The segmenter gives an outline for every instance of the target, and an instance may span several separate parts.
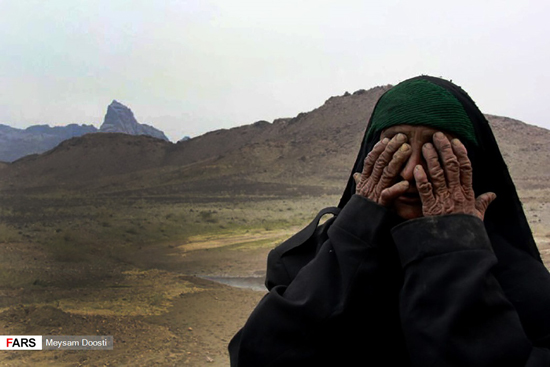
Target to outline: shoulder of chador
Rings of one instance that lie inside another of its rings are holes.
[[[306,227],[296,234],[276,247],[269,253],[265,284],[269,290],[275,286],[280,285],[288,285],[295,277],[302,267],[311,261],[315,256],[319,248],[328,238],[327,232],[330,227],[339,213],[341,209],[336,207],[328,207],[321,210],[317,215]],[[332,217],[320,224],[325,215],[332,215]]]

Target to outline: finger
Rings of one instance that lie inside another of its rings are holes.
[[[432,186],[428,179],[426,173],[421,165],[417,165],[414,170],[414,176],[417,188],[422,204],[423,208],[423,212],[425,212],[428,207],[431,211],[436,205],[436,200],[432,190]]]
[[[439,154],[441,160],[441,164],[443,168],[445,175],[448,187],[452,189],[460,186],[460,174],[458,160],[454,152],[453,151],[452,146],[448,138],[442,132],[438,132],[434,134],[433,139],[434,144]]]
[[[452,148],[457,158],[459,166],[460,174],[460,181],[461,185],[467,194],[473,196],[472,181],[472,167],[471,162],[468,157],[466,148],[459,139],[453,139],[451,142]]]
[[[412,150],[409,144],[405,143],[394,153],[391,161],[389,163],[384,169],[381,177],[376,187],[375,192],[380,193],[394,183],[402,168],[405,163],[409,158],[412,153]]]
[[[409,181],[401,181],[390,187],[385,189],[381,192],[380,197],[379,204],[387,207],[391,205],[393,201],[403,194],[408,190],[409,186]]]
[[[386,147],[389,142],[389,138],[385,138],[378,142],[368,154],[364,161],[364,164],[361,178],[365,180],[371,175],[374,166],[379,157]]]
[[[444,171],[441,166],[439,160],[439,156],[433,145],[430,143],[425,143],[422,148],[422,153],[427,164],[427,169],[430,177],[430,181],[433,185],[434,190],[441,195],[447,192],[447,183],[445,177]]]
[[[484,216],[486,211],[488,207],[496,198],[496,194],[492,192],[488,192],[481,195],[476,199],[475,204],[476,209],[477,209],[481,216],[480,219],[484,220]]]
[[[353,177],[356,184],[357,186],[360,183],[362,175],[362,174],[357,172],[353,174]]]
[[[407,138],[405,134],[398,133],[388,142],[384,150],[380,155],[376,161],[373,168],[371,176],[370,176],[372,184],[377,185],[384,170],[391,160],[395,152],[406,142]]]

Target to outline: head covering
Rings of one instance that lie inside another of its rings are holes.
[[[367,140],[375,133],[392,126],[403,124],[414,125],[422,125],[444,130],[460,138],[462,141],[477,144],[473,127],[471,122],[463,107],[455,97],[446,89],[425,79],[409,79],[399,84],[388,91],[380,98],[372,114],[372,118],[367,131]]]
[[[473,129],[474,139],[467,138],[470,132],[457,133],[457,128],[444,122],[446,132],[454,132],[464,143],[468,151],[468,155],[472,163],[474,192],[478,195],[487,192],[495,192],[498,198],[489,206],[484,219],[486,229],[491,238],[501,237],[514,246],[526,252],[542,262],[513,182],[488,122],[469,95],[458,86],[443,79],[427,76],[419,76],[406,81],[386,92],[378,101],[370,120],[346,188],[338,205],[342,209],[355,192],[355,183],[353,173],[362,171],[364,159],[380,139],[381,130],[387,126],[412,123],[406,117],[413,114],[417,120],[424,114],[429,118],[425,120],[435,121],[434,116],[442,116],[447,112],[438,110],[454,105],[455,115],[459,116],[461,112],[456,113],[456,103],[460,104]],[[414,95],[426,90],[444,90],[447,96],[438,99],[439,101],[446,100],[440,105],[421,95]],[[465,126],[463,118],[452,118],[454,124],[461,125],[460,130]],[[391,116],[393,110],[403,118],[402,122]],[[449,94],[457,101],[448,101]],[[429,108],[414,105],[423,104]],[[372,121],[379,118],[382,122]],[[389,122],[394,125],[384,125]],[[442,127],[438,124],[431,126]]]

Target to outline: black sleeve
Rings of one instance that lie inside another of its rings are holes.
[[[242,329],[235,335],[229,346],[232,367],[293,366],[328,365],[323,358],[333,351],[327,350],[325,341],[337,339],[341,336],[331,333],[331,323],[349,307],[352,290],[359,274],[375,284],[378,265],[377,238],[387,219],[388,213],[386,209],[362,197],[354,196],[343,209],[328,231],[328,240],[323,243],[317,254],[296,276],[288,286],[280,285],[273,287],[257,306]],[[369,285],[363,283],[361,290],[368,293]],[[389,227],[384,230],[389,235]]]
[[[501,286],[491,271],[497,262],[482,221],[473,216],[457,214],[444,216],[421,218],[409,221],[396,227],[392,232],[404,271],[404,283],[401,294],[400,306],[401,320],[409,352],[413,366],[550,366],[550,351],[544,348],[534,347],[525,332],[517,311],[505,295]]]
[[[493,273],[509,299],[516,309],[519,315],[526,333],[533,345],[550,349],[550,293],[550,273],[543,263],[526,252],[510,244],[500,236],[490,236],[492,246],[499,262],[493,269]]]

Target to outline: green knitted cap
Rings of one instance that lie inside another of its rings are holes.
[[[423,125],[443,130],[456,136],[460,139],[477,145],[474,129],[472,124],[460,102],[447,90],[425,79],[411,79],[403,82],[390,89],[381,97],[376,106],[367,133],[367,139],[371,138],[374,133],[392,126],[403,124],[416,125]]]

